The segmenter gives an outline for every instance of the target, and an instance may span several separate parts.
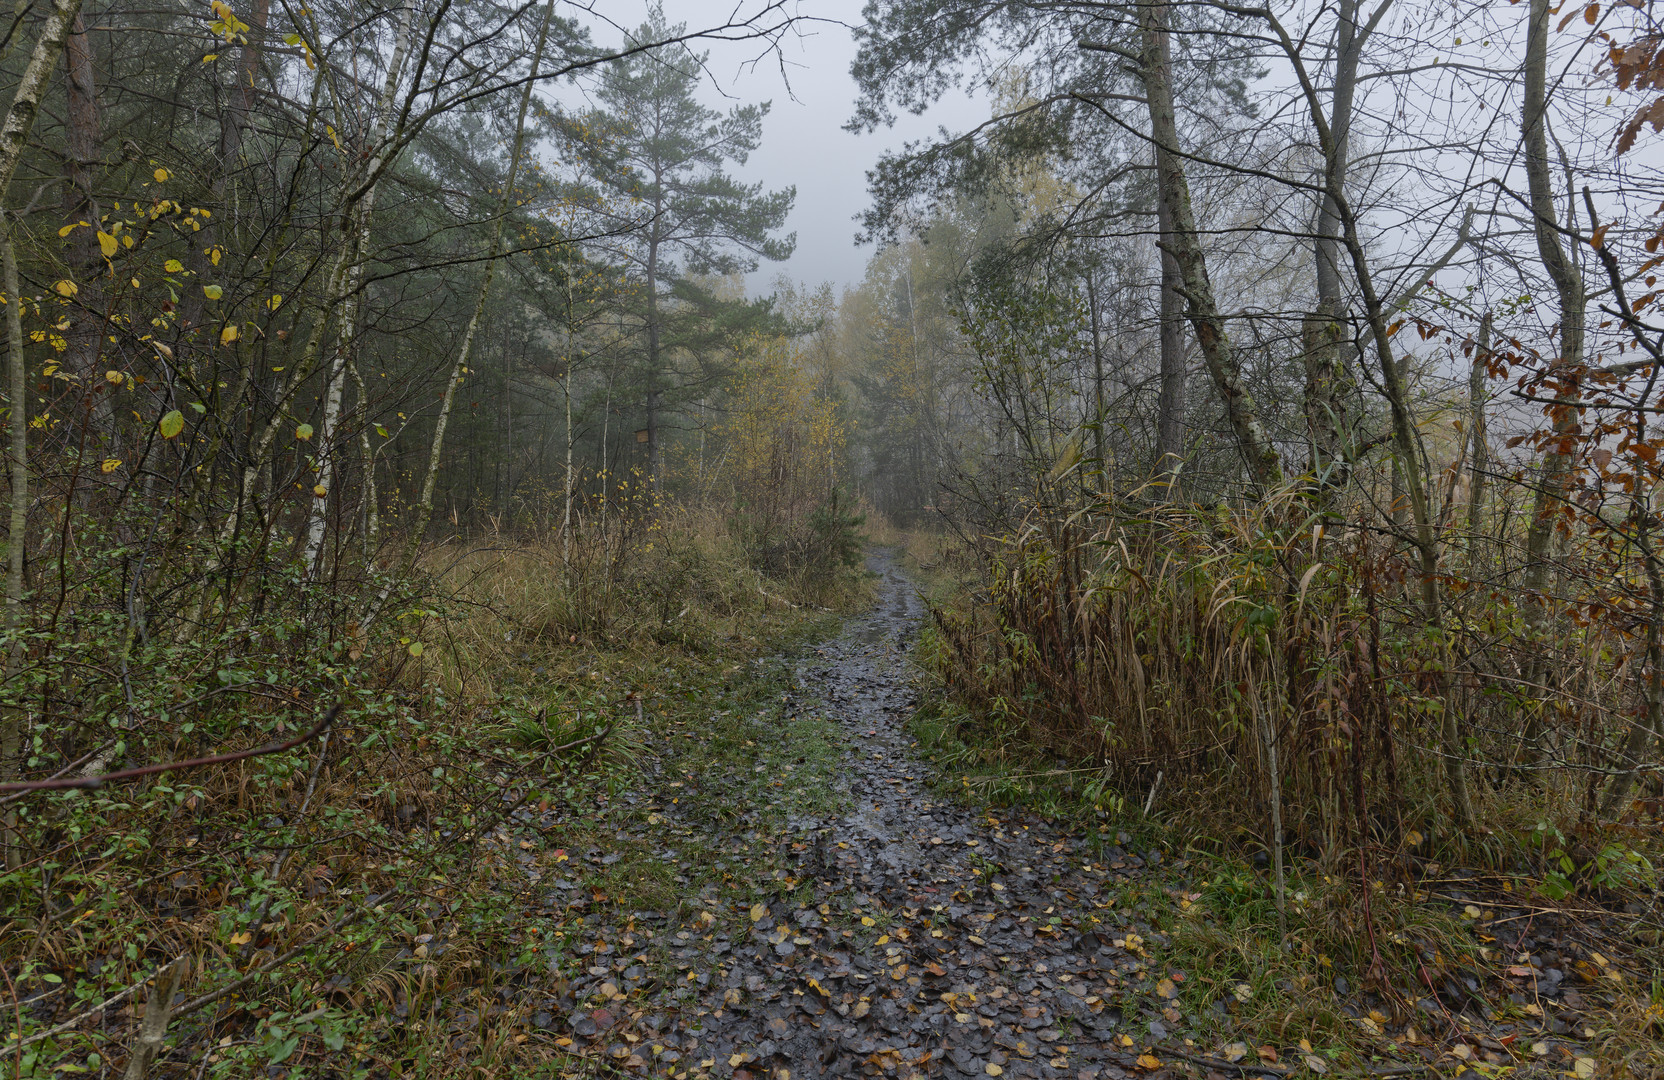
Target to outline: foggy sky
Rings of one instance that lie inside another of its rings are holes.
[[[905,116],[896,128],[859,136],[842,130],[853,111],[856,89],[848,70],[857,50],[847,27],[830,22],[803,23],[798,35],[786,38],[779,56],[748,64],[760,52],[756,43],[710,43],[695,48],[710,53],[706,103],[721,109],[743,102],[772,101],[761,146],[745,166],[734,171],[742,180],[763,182],[770,189],[796,185],[797,201],[786,228],[797,233],[797,253],[786,263],[766,263],[747,279],[751,293],[767,293],[774,278],[783,273],[812,287],[829,280],[838,289],[859,282],[874,248],[854,246],[855,216],[868,205],[865,173],[884,151],[935,132],[940,125],[959,132],[987,118],[987,102],[965,98],[944,101],[922,117]],[[667,20],[687,23],[690,30],[726,22],[740,0],[663,0]],[[797,14],[858,24],[863,0],[798,0]],[[597,13],[621,27],[639,27],[648,9],[647,0],[596,0]],[[622,35],[599,18],[589,20],[598,43],[616,43]],[[742,13],[756,10],[756,0],[738,4]]]

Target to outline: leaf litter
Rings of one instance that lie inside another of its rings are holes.
[[[579,820],[545,809],[516,816],[543,836],[568,836],[580,825],[589,841],[556,849],[505,834],[546,931],[547,977],[527,979],[522,990],[545,998],[531,1025],[564,1058],[566,1075],[610,1074],[780,1080],[814,1076],[1065,1077],[1088,1080],[1205,1071],[1208,1076],[1323,1074],[1339,1066],[1304,1043],[1284,1057],[1273,1047],[1231,1041],[1206,1054],[1191,1036],[1211,1025],[1184,1010],[1185,972],[1158,963],[1166,938],[1135,899],[1159,852],[1135,853],[1126,833],[1106,845],[1023,811],[980,812],[932,789],[906,726],[917,702],[905,652],[924,605],[890,557],[879,554],[879,602],[796,666],[773,700],[643,737],[639,787],[601,797]],[[1419,1058],[1412,1066],[1377,1066],[1381,1075],[1407,1075],[1426,1069]],[[1587,1060],[1554,1046],[1567,1074]]]
[[[632,1074],[678,1077],[909,1076],[1109,1077],[1150,1074],[1163,1030],[1126,1011],[1128,1001],[1165,1004],[1145,944],[1160,935],[1117,908],[1118,884],[1140,871],[1145,859],[1116,845],[1100,850],[1035,816],[981,813],[932,790],[906,726],[917,700],[905,652],[924,605],[894,562],[879,555],[879,602],[797,665],[780,697],[749,718],[713,717],[710,732],[669,730],[643,753],[643,789],[620,792],[590,818],[587,845],[554,851],[511,844],[550,921],[549,974],[555,993],[533,1020],[582,1073],[601,1065]],[[545,813],[539,830],[565,836],[563,823]]]

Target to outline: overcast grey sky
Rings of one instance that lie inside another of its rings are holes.
[[[737,175],[773,188],[796,185],[797,201],[788,226],[799,237],[795,256],[785,264],[766,264],[748,280],[752,293],[765,293],[780,273],[813,286],[828,280],[839,288],[859,282],[872,247],[854,247],[855,215],[867,205],[865,173],[884,151],[935,131],[938,125],[961,131],[987,117],[986,102],[964,98],[944,101],[924,117],[907,117],[896,128],[858,137],[842,129],[852,112],[856,89],[848,71],[856,50],[848,29],[830,22],[802,23],[800,34],[783,42],[784,78],[779,60],[772,58],[753,67],[748,62],[759,53],[756,44],[709,44],[710,70],[715,83],[705,97],[713,107],[739,102],[772,101],[761,147]],[[666,18],[695,28],[725,23],[740,0],[664,0]],[[863,0],[799,0],[798,13],[853,25],[859,22]],[[620,26],[638,26],[648,10],[647,0],[600,0],[596,10]],[[617,41],[619,33],[598,21],[593,25],[597,41]],[[741,11],[756,10],[756,0],[740,3]]]

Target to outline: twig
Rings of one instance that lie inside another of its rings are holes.
[[[604,740],[616,726],[617,721],[615,719],[600,731],[590,735],[547,750],[543,755],[547,757],[593,743],[598,743]],[[628,696],[633,701],[638,725],[643,722],[643,711],[641,695],[638,691]],[[526,797],[524,794],[516,805]]]
[[[1438,1005],[1455,1037],[1460,1040],[1464,1034],[1440,996],[1438,991],[1427,968],[1424,963],[1418,963],[1418,971],[1423,981],[1429,990],[1434,1003]]]
[[[1260,1074],[1275,1076],[1289,1076],[1289,1070],[1261,1063],[1255,1064],[1240,1064],[1189,1053],[1165,1047],[1155,1047],[1155,1051],[1170,1057],[1174,1057],[1211,1068],[1232,1071],[1239,1075]]]
[[[311,935],[303,941],[225,986],[183,1003],[169,1012],[170,1021],[189,1015],[236,993],[265,975],[289,962],[302,952],[329,938],[374,910],[369,907],[359,907]],[[16,1051],[68,1031],[131,997],[154,978],[159,978],[168,968],[185,960],[183,955],[159,970],[83,1012],[51,1028],[0,1048],[0,1053]],[[319,735],[329,726],[339,709],[337,704],[312,731],[275,747],[262,747],[236,754],[153,767],[132,772],[148,773],[244,758],[291,748]],[[610,725],[601,731],[555,748],[550,753],[570,750],[603,740],[616,725]],[[639,722],[642,709],[640,695],[632,695]],[[526,799],[529,789],[507,809],[504,817]],[[87,779],[93,781],[117,778],[115,773]],[[80,780],[75,786],[96,786]],[[313,780],[319,770],[315,764]]]
[[[173,1012],[176,1017],[184,1016],[234,993],[263,975],[284,964],[306,949],[330,936],[369,913],[372,909],[368,907],[360,907],[311,936],[304,941],[226,986],[187,1002]]]
[[[1586,915],[1591,916],[1613,913],[1597,908],[1580,909],[1576,908],[1534,906],[1512,898],[1503,900],[1463,897],[1429,892],[1427,895],[1432,898],[1465,905],[1483,902],[1495,907],[1522,908],[1528,914]],[[1454,881],[1459,879],[1446,879]]]
[[[313,728],[294,738],[278,743],[268,744],[245,751],[161,764],[81,778],[6,783],[0,784],[0,792],[26,792],[74,789],[95,789],[108,782],[222,764],[285,751],[304,744],[324,732],[333,722],[341,706],[337,704],[331,708]]]
[[[1163,774],[1162,770],[1158,769],[1156,776],[1148,794],[1144,807],[1144,814],[1147,818],[1150,813],[1154,800],[1162,782]]]
[[[615,725],[611,724],[594,734],[551,748],[543,753],[545,757],[577,748],[587,744],[604,740],[610,733]]]
[[[139,1035],[129,1055],[123,1080],[146,1080],[151,1065],[161,1051],[173,1012],[173,998],[178,987],[189,968],[189,959],[181,956],[158,972],[155,981],[155,988],[147,1001]]]
[[[14,1013],[16,1020],[16,1037],[21,1039],[22,1025],[22,1002],[9,973],[0,965],[0,975],[4,975],[6,983],[14,1002]],[[15,1080],[20,1080],[21,1074],[21,1056],[14,1064],[13,1074]]]
[[[236,963],[240,966],[253,948],[255,938],[270,909],[276,894],[276,888],[280,886],[283,867],[293,851],[293,845],[285,845],[273,866],[271,877],[275,889],[263,899],[257,914],[250,922],[253,932],[238,952]],[[302,804],[297,815],[297,821],[304,818],[314,794],[317,781],[327,755],[330,742],[330,733],[326,732],[321,738],[314,765],[311,770]]]
[[[132,985],[77,1015],[46,1030],[37,1033],[0,1049],[0,1053],[18,1050],[68,1031],[84,1021],[100,1014],[125,1000],[173,965],[185,959],[184,953],[163,965],[154,974],[145,976]]]
[[[47,779],[55,779],[85,765],[114,745],[116,739],[111,739],[64,766]],[[12,802],[25,796],[29,792],[19,792],[0,798],[0,805]]]
[[[233,692],[259,693],[263,690],[267,691],[281,689],[277,684],[244,684],[219,688],[169,707],[177,711],[193,707],[220,693]],[[65,765],[51,775],[48,780],[56,779],[90,762],[108,750],[117,741],[112,738]],[[16,784],[0,785],[0,790],[11,790],[10,794],[0,797],[0,806],[16,801],[41,788],[37,781],[34,787]],[[286,700],[281,694],[268,694],[274,700]],[[113,778],[110,776],[100,776],[100,780]]]

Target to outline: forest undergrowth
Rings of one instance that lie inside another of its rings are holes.
[[[1560,699],[1544,703],[1509,679],[1511,662],[1485,670],[1463,646],[1519,628],[1519,612],[1497,592],[1458,593],[1453,632],[1428,633],[1393,545],[1361,529],[1324,542],[1309,522],[1281,528],[1274,512],[1099,503],[1075,514],[1034,512],[1015,532],[963,542],[935,541],[912,560],[929,582],[932,616],[918,650],[932,689],[914,724],[945,785],[971,802],[1031,808],[1123,846],[1167,853],[1166,872],[1145,871],[1132,902],[1164,933],[1160,960],[1176,970],[1166,1026],[1242,1068],[1326,1071],[1337,1057],[1397,1073],[1658,1076],[1664,1068],[1664,987],[1658,792],[1644,784],[1610,817],[1595,812],[1605,772],[1590,711],[1622,705],[1612,686],[1578,682],[1606,646],[1598,622],[1520,650],[1547,659]],[[1448,808],[1449,776],[1438,751],[1444,709],[1459,710],[1475,822],[1458,828]],[[1546,709],[1544,767],[1530,768],[1513,717],[1534,706]]]
[[[836,558],[794,575],[761,575],[718,514],[668,513],[644,534],[585,532],[567,543],[490,534],[425,552],[422,595],[388,596],[385,616],[369,625],[267,617],[235,641],[178,641],[131,656],[148,689],[177,703],[143,710],[144,728],[116,725],[117,736],[172,762],[241,750],[251,742],[298,742],[284,751],[75,790],[9,796],[13,845],[32,853],[1,878],[0,946],[14,996],[7,1072],[19,1077],[127,1075],[138,1061],[150,1076],[560,1076],[571,1044],[548,1014],[595,910],[675,914],[712,880],[751,890],[751,877],[687,836],[668,849],[652,800],[677,798],[665,768],[724,775],[749,755],[744,782],[761,787],[796,769],[806,780],[794,789],[806,806],[831,786],[809,776],[832,768],[818,729],[792,733],[793,762],[777,762],[752,739],[751,713],[778,700],[787,672],[779,656],[862,600],[864,580]],[[80,757],[117,769],[129,747],[94,742]],[[733,806],[770,804],[754,793]]]
[[[1664,2],[1274,5],[893,0],[832,23],[808,0],[643,5],[635,26],[617,5],[224,0],[167,7],[60,0],[19,6],[0,46],[0,418],[6,431],[0,723],[0,1075],[165,1078],[619,1075],[786,1080],[838,1061],[843,1072],[1123,1080],[1121,1074],[1664,1077],[1664,432],[1664,184]],[[876,249],[856,279],[793,282],[801,213],[848,221],[851,206],[798,205],[795,177],[866,167],[858,241]],[[834,41],[806,70],[842,71],[848,123],[779,156],[764,83]],[[900,658],[922,608],[887,554],[863,577],[864,542],[906,549],[933,596],[911,683]],[[958,800],[1025,808],[995,819],[931,793],[902,721],[922,698],[913,730]],[[936,135],[889,141],[942,102]]]

